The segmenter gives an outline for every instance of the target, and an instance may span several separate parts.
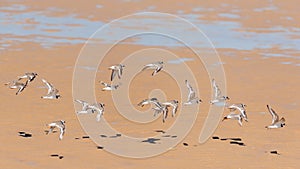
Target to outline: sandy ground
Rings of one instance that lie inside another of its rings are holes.
[[[0,154],[0,168],[10,169],[19,168],[25,169],[42,168],[133,168],[252,168],[298,168],[300,159],[299,154],[300,124],[297,119],[299,115],[298,90],[300,67],[294,65],[280,64],[286,62],[300,63],[297,58],[283,58],[279,57],[267,58],[261,55],[262,52],[283,53],[292,52],[276,47],[264,50],[260,49],[254,50],[217,49],[222,60],[226,75],[227,85],[227,91],[232,103],[241,102],[247,104],[249,122],[240,128],[236,121],[229,121],[221,122],[213,135],[222,138],[241,138],[245,146],[230,144],[229,139],[225,141],[210,139],[204,144],[198,144],[198,138],[209,107],[210,85],[206,72],[200,61],[196,59],[186,63],[193,71],[199,84],[198,88],[204,101],[200,106],[201,110],[191,131],[183,141],[171,150],[159,156],[143,159],[133,159],[116,156],[102,149],[97,149],[97,145],[90,140],[81,138],[85,135],[76,116],[72,95],[72,81],[73,69],[82,44],[58,46],[48,49],[43,48],[38,44],[28,42],[13,45],[14,49],[22,48],[22,51],[2,50],[0,58],[0,83],[3,84],[12,80],[17,76],[25,72],[32,71],[38,72],[39,77],[24,90],[20,95],[16,96],[14,90],[10,90],[4,85],[0,86],[1,116],[0,124],[2,128]],[[101,92],[100,85],[96,84],[96,98],[107,104],[105,117],[109,122],[119,121],[112,126],[122,133],[134,136],[140,135],[150,136],[156,134],[154,130],[164,130],[171,126],[175,118],[171,118],[164,124],[159,119],[149,125],[143,126],[132,124],[120,116],[112,105],[110,94]],[[101,64],[96,79],[109,81],[109,73],[106,68],[120,58],[145,47],[136,45],[118,45]],[[105,21],[148,7],[151,1],[125,3],[125,2],[114,1],[102,3],[104,6],[115,8],[119,5],[124,5],[124,10],[109,10],[101,11],[107,15],[94,15],[99,19]],[[31,10],[37,10],[52,6],[63,8],[70,12],[78,13],[80,17],[86,17],[90,14],[90,6],[94,6],[97,2],[80,2],[76,8],[70,7],[68,1],[49,3],[44,3],[27,1],[23,3],[32,6]],[[246,27],[254,27],[258,25],[262,27],[268,27],[269,25],[258,19],[262,17],[253,15],[249,10],[263,4],[265,2],[257,2],[239,4],[234,1],[227,0],[226,3],[242,10],[247,19],[239,21]],[[270,17],[277,25],[295,25],[277,19],[288,11],[290,16],[297,20],[294,1],[286,2],[273,1],[279,6],[283,8],[282,12],[266,12],[266,17]],[[131,102],[136,103],[145,97],[153,87],[151,83],[145,83],[148,79],[142,76],[138,76],[132,81],[132,86],[139,86],[136,92],[130,92]],[[67,131],[63,141],[58,141],[58,133],[45,136],[46,123],[60,119],[66,120]],[[268,103],[281,115],[285,117],[287,126],[276,130],[268,130],[263,127],[271,122],[271,117],[265,108]],[[58,100],[44,100],[40,98],[46,91],[42,86],[41,78],[47,79],[57,87],[63,97]],[[178,98],[179,94],[171,91],[178,89],[176,85],[158,84],[159,81],[168,78],[164,73],[159,73],[153,82],[166,92],[170,98]],[[194,5],[201,5],[206,8],[220,6],[221,2],[207,3],[197,3],[187,0],[184,12],[188,13]],[[180,3],[170,6],[157,3],[155,11],[172,12],[180,9]],[[171,48],[170,50],[180,56],[195,58],[192,52],[179,48]],[[213,12],[207,12],[207,20],[222,20]],[[17,135],[20,130],[33,134],[31,138],[24,138]],[[58,154],[65,158],[59,159],[49,155]],[[276,150],[280,155],[269,153]],[[227,8],[218,7],[221,11]],[[61,16],[67,14],[62,12]],[[182,144],[187,142],[188,146]],[[227,109],[224,114],[228,113]]]

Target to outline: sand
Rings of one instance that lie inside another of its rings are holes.
[[[200,106],[201,110],[198,115],[195,124],[189,134],[175,147],[161,155],[149,158],[135,159],[120,157],[101,149],[97,149],[97,145],[90,139],[81,138],[86,135],[80,124],[75,112],[72,94],[72,83],[73,69],[83,44],[67,44],[46,48],[34,42],[24,42],[20,43],[8,42],[13,45],[1,51],[0,60],[1,84],[11,81],[17,76],[25,72],[32,71],[38,72],[39,76],[17,97],[14,90],[7,89],[3,84],[0,88],[1,116],[0,123],[2,127],[0,155],[0,166],[5,169],[16,168],[28,169],[37,168],[132,168],[253,168],[299,168],[299,127],[298,116],[299,105],[297,101],[299,93],[298,87],[300,70],[297,50],[283,49],[277,46],[266,49],[240,50],[232,48],[218,48],[217,50],[222,60],[226,75],[227,91],[231,103],[241,102],[246,104],[249,119],[241,128],[236,121],[228,121],[220,122],[213,136],[221,138],[241,138],[245,146],[230,144],[230,140],[210,139],[203,144],[198,144],[198,137],[206,117],[209,106],[209,98],[211,94],[209,79],[200,60],[196,60],[186,62],[195,75],[201,96],[204,101]],[[155,130],[165,130],[173,124],[176,118],[168,118],[164,125],[160,118],[148,125],[133,124],[120,116],[116,111],[108,92],[101,92],[98,80],[109,81],[110,76],[107,67],[136,50],[148,48],[143,45],[119,45],[111,51],[98,69],[95,92],[98,100],[107,104],[104,117],[109,122],[116,122],[111,125],[122,134],[150,137],[156,134]],[[266,24],[251,10],[267,3],[258,1],[250,4],[227,0],[226,4],[230,4],[230,7],[220,7],[221,2],[203,2],[186,1],[184,6],[179,2],[172,5],[164,5],[156,2],[152,5],[158,7],[153,10],[173,13],[182,8],[185,13],[189,13],[195,5],[200,5],[205,8],[214,7],[217,11],[205,12],[207,21],[221,21],[217,14],[233,6],[242,10],[240,13],[248,19],[238,20],[245,28],[266,27],[281,25],[293,27],[296,22],[288,23],[278,19],[280,15],[288,15],[297,20],[294,2],[274,2],[281,10],[277,12],[267,11],[265,16],[272,19],[271,24]],[[129,94],[132,103],[136,103],[145,98],[154,87],[151,82],[157,85],[167,93],[169,98],[179,98],[179,94],[173,91],[177,89],[177,85],[170,85],[173,81],[162,71],[150,82],[148,77],[139,75],[132,82],[132,86],[137,86],[137,91]],[[103,3],[103,10],[95,13],[93,20],[101,20],[105,21],[146,8],[150,5],[150,1],[123,2],[116,1]],[[81,2],[70,8],[69,1],[44,3],[29,1],[21,3],[32,7],[27,10],[41,10],[52,6],[64,9],[68,12],[57,13],[57,18],[72,13],[78,13],[78,17],[85,18],[91,14],[90,9],[95,6],[96,2]],[[287,125],[283,128],[274,130],[268,130],[263,128],[271,122],[271,117],[266,108],[267,103],[271,105],[280,115],[285,117]],[[46,124],[59,119],[66,120],[67,131],[63,141],[58,141],[58,132],[45,136]],[[44,78],[55,85],[63,97],[57,100],[44,100],[39,97],[46,93],[40,78]],[[195,58],[194,54],[187,50],[180,48],[164,48],[186,58]],[[286,54],[295,58],[277,57],[266,57],[261,53],[271,53]],[[18,131],[24,131],[32,134],[31,138],[18,137]],[[62,155],[62,159],[49,156],[52,154]],[[158,81],[169,79],[169,83],[162,84]],[[276,150],[280,155],[269,153]],[[125,6],[123,10],[117,9],[121,5]],[[281,64],[290,61],[294,64]],[[32,35],[27,38],[36,38]],[[146,74],[151,75],[150,70]],[[229,112],[225,110],[224,115]],[[115,8],[115,11],[108,8]]]

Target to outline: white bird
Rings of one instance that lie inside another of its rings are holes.
[[[242,114],[236,114],[232,112],[231,113],[224,117],[222,121],[226,120],[227,119],[238,120],[239,125],[242,126],[242,119],[243,119],[241,115]]]
[[[111,77],[111,82],[113,80],[116,75],[118,75],[118,78],[121,79],[121,76],[123,72],[123,67],[124,69],[125,65],[119,64],[111,66],[110,65],[109,69],[112,70]]]
[[[89,107],[90,106],[89,103],[88,103],[85,101],[76,99],[75,101],[81,104],[82,104],[82,110],[76,113],[79,114],[83,114],[88,113]]]
[[[55,121],[48,124],[46,125],[51,128],[49,130],[46,134],[48,134],[52,132],[54,128],[59,128],[60,132],[59,140],[62,140],[63,136],[65,132],[65,121],[63,120],[59,120],[61,121]]]
[[[156,116],[156,115],[161,113],[162,111],[163,115],[163,118],[162,116],[163,120],[163,124],[164,123],[168,115],[168,111],[167,106],[163,105],[159,106],[158,106],[154,108],[152,108],[154,111],[154,116]]]
[[[12,82],[5,83],[5,85],[9,85],[9,88],[12,89],[18,89],[18,92],[17,90],[16,95],[17,95],[21,92],[27,87],[29,81],[28,79],[25,83],[19,82],[15,80]]]
[[[285,119],[283,116],[280,120],[278,115],[268,104],[267,106],[268,110],[270,113],[272,117],[272,121],[271,125],[264,127],[270,129],[276,128],[280,128],[285,126]]]
[[[147,69],[153,69],[154,70],[152,74],[152,76],[156,75],[159,71],[160,72],[163,67],[163,63],[164,65],[163,61],[161,61],[157,62],[151,63],[143,66],[145,67],[141,70],[143,71]]]
[[[28,79],[29,81],[30,82],[34,80],[38,75],[37,73],[33,72],[28,72],[26,73],[22,76],[18,76],[18,80],[24,79]]]
[[[226,107],[231,111],[229,112],[233,112],[237,110],[240,112],[242,118],[247,122],[248,122],[248,119],[246,111],[246,105],[242,103],[235,103],[237,104],[232,104]]]
[[[168,101],[161,104],[164,105],[168,108],[169,107],[173,107],[172,112],[172,117],[174,117],[177,111],[178,105],[178,101],[176,100],[170,100],[172,101]]]
[[[102,88],[102,91],[106,91],[117,90],[117,89],[120,85],[120,83],[116,85],[111,85],[101,81],[100,82],[103,86],[104,84],[104,88]]]
[[[102,103],[90,104],[85,101],[79,100],[78,99],[76,100],[75,101],[82,104],[82,110],[77,112],[77,114],[86,114],[90,112],[92,113],[96,112],[98,113],[96,117],[97,121],[100,121],[101,118],[104,113],[104,108],[105,104]]]
[[[188,98],[186,102],[183,104],[186,105],[197,104],[201,102],[203,101],[197,97],[196,98],[196,94],[194,90],[190,84],[189,84],[188,80],[185,80],[185,83],[189,91]]]
[[[138,102],[138,106],[144,107],[142,106],[153,103],[156,107],[161,107],[161,105],[158,100],[157,98],[149,98],[151,99],[146,99],[142,100],[139,104]]]
[[[45,83],[46,87],[47,85],[48,90],[46,95],[42,96],[41,97],[41,98],[48,99],[57,99],[62,96],[59,96],[61,95],[57,93],[60,92],[50,83],[48,82],[44,79],[42,79],[42,82]]]
[[[105,104],[101,103],[96,103],[98,104],[93,104],[89,106],[89,110],[90,108],[93,113],[96,112],[98,113],[96,117],[96,120],[99,121],[100,121],[100,120],[104,113],[104,108]]]
[[[221,91],[216,83],[215,79],[213,79],[212,82],[213,87],[214,91],[214,93],[213,100],[209,102],[212,104],[218,103],[219,102],[223,102],[230,99],[228,98],[230,97],[224,96],[222,96]]]

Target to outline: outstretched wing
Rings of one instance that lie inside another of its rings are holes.
[[[272,116],[272,124],[273,124],[279,121],[279,117],[273,109],[268,105],[267,106],[267,107],[269,111]]]
[[[113,80],[117,73],[115,69],[112,69],[111,78],[111,82]]]
[[[188,97],[188,101],[189,101],[193,100],[196,96],[195,97],[195,92],[192,87],[186,79],[185,81],[186,85],[189,91]]]
[[[220,98],[221,96],[221,92],[217,84],[216,83],[215,79],[213,79],[212,82],[213,87],[214,91],[214,99]]]
[[[48,89],[47,95],[48,94],[50,94],[53,89],[53,86],[48,82],[44,79],[42,79],[42,82],[45,83]]]

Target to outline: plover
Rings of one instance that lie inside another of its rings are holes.
[[[163,67],[163,63],[164,65],[163,61],[158,61],[160,62],[156,62],[145,65],[143,69],[141,70],[143,71],[147,69],[154,69],[153,74],[152,72],[152,76],[156,75],[159,71],[160,72]]]
[[[142,100],[139,104],[138,102],[138,106],[144,107],[142,106],[153,103],[156,107],[161,107],[161,105],[158,100],[157,98],[149,98],[151,99],[146,99]]]
[[[123,69],[125,66],[126,65],[118,64],[116,65],[110,66],[109,69],[112,70],[111,77],[111,82],[113,80],[116,75],[118,75],[118,78],[121,79],[121,74],[122,76]]]
[[[214,91],[214,93],[213,100],[209,102],[212,104],[218,103],[219,102],[223,102],[230,99],[228,96],[222,96],[221,91],[216,83],[215,79],[213,79],[212,82],[213,87]]]
[[[46,99],[57,99],[62,96],[59,96],[61,95],[57,93],[60,92],[50,83],[48,82],[44,79],[42,79],[42,82],[45,83],[48,89],[48,91],[46,95],[45,96],[41,96],[41,98]]]
[[[90,112],[93,113],[97,112],[98,113],[95,120],[100,121],[101,118],[104,113],[104,108],[105,104],[101,103],[91,104],[91,105],[85,101],[79,100],[78,99],[76,100],[75,101],[82,104],[82,110],[77,112],[77,114],[86,114]]]
[[[102,91],[106,91],[117,90],[117,89],[121,84],[120,83],[116,85],[111,85],[106,83],[102,81],[99,82],[103,85],[104,85],[104,88],[102,88]]]
[[[30,83],[32,81],[36,78],[37,75],[38,77],[38,74],[34,72],[28,72],[26,73],[22,76],[18,76],[18,80],[24,79],[28,79]]]
[[[17,93],[16,91],[16,95],[17,95],[21,92],[27,87],[29,80],[28,80],[24,83],[14,80],[13,82],[9,82],[4,85],[9,85],[8,87],[11,89],[18,89]]]
[[[227,119],[238,120],[239,125],[242,126],[242,121],[243,119],[241,114],[236,114],[232,112],[231,113],[224,117],[222,121],[226,120]]]
[[[172,110],[172,117],[174,117],[177,111],[178,105],[178,101],[176,100],[170,100],[172,101],[168,101],[161,104],[167,106],[167,108],[170,107],[174,108]]]
[[[65,132],[65,121],[63,120],[59,120],[61,121],[55,121],[48,124],[46,125],[51,128],[49,130],[46,134],[48,134],[52,132],[54,128],[59,128],[60,131],[59,140],[63,140],[62,139]]]
[[[163,118],[162,116],[163,119],[163,123],[164,123],[168,115],[168,111],[167,106],[163,105],[159,105],[161,106],[156,106],[155,108],[151,108],[154,110],[154,116],[156,116],[156,115],[161,113],[162,111],[163,115],[162,114]]]
[[[276,128],[280,128],[285,126],[285,119],[283,116],[280,120],[278,115],[268,104],[267,106],[268,110],[270,113],[272,117],[272,121],[271,125],[264,127],[270,129]]]
[[[185,80],[185,83],[189,91],[188,98],[186,102],[183,104],[186,105],[197,104],[201,102],[203,101],[197,97],[196,98],[196,94],[194,90],[190,84],[189,84],[188,80]]]
[[[85,101],[76,99],[75,101],[81,104],[82,104],[82,110],[77,112],[77,114],[84,114],[88,113],[89,107],[90,106],[89,103],[88,103]]]
[[[247,122],[248,122],[247,114],[246,112],[246,108],[245,110],[246,105],[242,103],[235,103],[237,104],[232,104],[226,107],[231,111],[229,112],[233,112],[237,110],[240,112],[242,118]]]

